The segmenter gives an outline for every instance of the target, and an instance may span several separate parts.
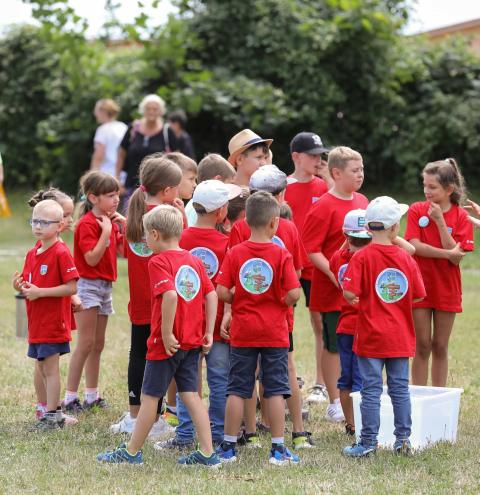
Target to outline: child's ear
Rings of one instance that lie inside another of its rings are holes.
[[[92,193],[90,193],[87,195],[87,199],[91,204],[95,205],[97,201],[98,197]]]
[[[343,172],[339,169],[334,167],[330,170],[330,174],[335,181],[341,177],[341,172]]]

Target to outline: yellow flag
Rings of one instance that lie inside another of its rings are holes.
[[[0,184],[0,217],[7,217],[11,216],[11,212],[5,192],[3,186],[3,184]]]

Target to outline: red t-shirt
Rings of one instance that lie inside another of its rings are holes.
[[[146,325],[151,323],[151,293],[148,269],[148,265],[149,261],[153,255],[153,251],[148,248],[144,238],[138,243],[128,241],[125,235],[124,240],[124,254],[127,259],[128,268],[129,290],[130,299],[128,305],[128,312],[131,322],[135,325]],[[158,205],[147,205],[147,211],[149,211]]]
[[[415,304],[413,308],[431,308],[442,311],[457,312],[462,312],[462,291],[460,267],[444,259],[440,259],[415,256],[424,280],[427,296],[423,301]],[[419,202],[413,204],[408,211],[408,218],[405,236],[406,240],[417,239],[422,242],[438,248],[442,248],[439,231],[434,221],[428,217],[429,202]],[[473,251],[474,247],[473,225],[469,220],[466,212],[457,205],[452,204],[451,209],[443,214],[444,218],[454,240],[460,243],[463,251]]]
[[[94,249],[100,237],[101,228],[91,210],[81,218],[76,227],[74,235],[74,257],[78,272],[81,278],[92,279],[100,279],[108,281],[115,281],[117,277],[117,244],[124,240],[119,232],[117,224],[112,224],[112,228],[107,248],[102,257],[96,266],[92,267],[87,264],[84,257],[85,253]]]
[[[382,358],[409,357],[415,356],[415,333],[412,314],[413,300],[425,297],[425,290],[419,268],[414,259],[400,247],[393,245],[370,244],[354,254],[344,275],[343,288],[359,297],[358,316],[353,349],[356,354],[363,357]]]
[[[320,252],[329,260],[342,245],[345,240],[343,232],[343,224],[345,216],[349,211],[356,209],[365,209],[369,202],[364,195],[354,192],[351,200],[340,199],[329,193],[324,194],[312,207],[307,216],[304,226],[302,239],[307,253],[316,253]],[[327,312],[340,311],[343,296],[326,275],[318,269],[314,269],[309,307],[310,311]]]
[[[357,306],[349,304],[343,296],[340,309],[341,313],[337,324],[336,333],[354,335],[356,327],[358,315]],[[335,276],[341,288],[343,286],[345,272],[354,253],[347,248],[338,250],[334,253],[330,261],[330,269]]]
[[[173,332],[183,351],[202,347],[205,330],[204,323],[204,304],[205,296],[215,288],[208,277],[201,261],[185,250],[167,250],[151,258],[148,265],[152,297],[152,308],[151,331],[147,344],[148,350],[146,360],[162,360],[170,357],[165,351],[161,334],[162,315],[161,310],[163,295],[166,291],[174,290],[177,294],[177,305],[173,328]]]
[[[44,297],[31,301],[26,301],[28,321],[28,342],[32,344],[41,343],[63,343],[71,340],[72,313],[71,304],[71,297]],[[38,246],[36,246],[27,253],[22,274],[23,279],[41,288],[56,287],[72,280],[77,280],[79,276],[69,249],[63,241],[58,241],[44,252],[37,254]]]
[[[230,331],[230,345],[238,347],[289,347],[287,317],[288,307],[284,302],[284,298],[287,292],[300,286],[293,264],[292,257],[287,250],[272,243],[260,243],[245,241],[228,251],[221,268],[217,283],[229,289],[235,287],[235,292],[232,307],[232,321]]]
[[[298,231],[294,223],[286,219],[280,218],[278,228],[272,240],[272,242],[287,250],[292,256],[295,270],[301,270],[306,263],[307,256],[299,237]],[[251,231],[245,219],[235,222],[230,235],[230,248],[249,239]],[[293,332],[294,320],[294,308],[289,306],[287,319],[289,332]]]
[[[228,247],[229,237],[212,228],[210,229],[200,228],[192,226],[183,231],[180,243],[180,247],[189,251],[196,257],[201,260],[210,279],[215,287],[219,269],[224,259]],[[220,336],[220,326],[223,318],[224,306],[223,301],[218,301],[217,312],[214,333],[214,341],[224,341]]]
[[[315,177],[310,182],[297,182],[287,186],[285,196],[286,201],[292,209],[293,216],[293,220],[301,236],[306,217],[312,206],[320,197],[328,191],[328,187],[323,179]],[[314,267],[308,258],[305,261],[304,268],[302,272],[302,278],[308,280],[312,279]]]

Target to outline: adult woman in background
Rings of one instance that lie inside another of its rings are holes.
[[[135,120],[128,128],[119,147],[116,168],[117,178],[120,178],[120,174],[123,169],[126,173],[125,187],[127,197],[129,197],[134,188],[138,186],[138,172],[140,164],[144,157],[153,153],[159,152],[182,151],[180,143],[172,129],[165,125],[163,119],[165,112],[165,102],[158,96],[154,94],[150,94],[143,98],[139,106],[139,110],[142,115],[141,120]]]
[[[90,170],[100,170],[114,176],[116,175],[116,166],[118,150],[120,143],[124,136],[128,126],[122,122],[116,120],[120,110],[119,105],[114,101],[110,99],[99,99],[94,108],[94,115],[98,123],[100,124],[96,131],[94,139],[94,150],[91,161]]]

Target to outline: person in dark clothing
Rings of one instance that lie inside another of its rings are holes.
[[[181,144],[181,149],[182,153],[191,158],[195,160],[195,151],[193,142],[192,138],[188,132],[186,132],[187,118],[186,114],[182,109],[176,110],[170,113],[168,117],[168,122],[171,127],[175,133],[176,137],[180,140]]]

